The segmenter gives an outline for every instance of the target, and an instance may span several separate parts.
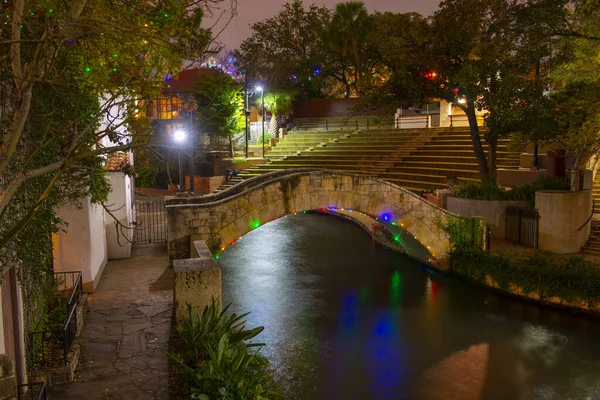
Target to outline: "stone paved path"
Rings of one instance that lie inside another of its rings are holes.
[[[70,384],[53,388],[50,395],[52,399],[81,399],[92,400],[109,399],[148,400],[170,399],[168,388],[169,382],[169,364],[163,352],[167,347],[171,330],[173,277],[173,271],[168,266],[168,258],[165,244],[135,245],[130,259],[110,261],[106,267],[96,292],[88,297],[88,311],[85,318],[85,324],[81,337],[83,345],[83,357],[76,381]]]

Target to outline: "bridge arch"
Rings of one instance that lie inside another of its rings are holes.
[[[451,214],[410,191],[391,183],[368,177],[325,170],[308,171],[288,170],[265,175],[245,181],[219,194],[199,197],[167,198],[168,249],[171,259],[190,258],[190,244],[192,240],[205,240],[214,255],[224,247],[263,224],[290,214],[306,211],[332,207],[350,209],[374,216],[385,216],[405,228],[439,260],[443,261],[446,257],[450,247],[448,234],[439,227]]]

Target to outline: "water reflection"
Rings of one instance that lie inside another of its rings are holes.
[[[264,350],[293,398],[346,399],[591,399],[600,397],[600,323],[594,319],[574,316],[501,297],[468,284],[425,269],[410,259],[375,248],[368,235],[353,224],[330,217],[309,214],[277,220],[255,230],[222,254],[224,301],[232,303],[236,312],[252,311],[248,324],[266,326],[259,340],[268,343]]]

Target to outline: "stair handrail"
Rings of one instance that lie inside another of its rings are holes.
[[[595,208],[595,201],[592,197],[592,209],[591,214],[590,216],[576,232],[578,232],[586,226],[592,219],[594,214]]]

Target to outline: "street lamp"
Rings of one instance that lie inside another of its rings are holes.
[[[185,191],[185,186],[183,174],[182,161],[182,146],[186,137],[186,133],[183,129],[179,129],[174,132],[173,137],[175,142],[179,144],[179,153],[178,157],[179,171],[179,191]]]
[[[256,86],[255,90],[261,92],[262,103],[261,110],[261,114],[262,134],[262,157],[264,160],[265,156],[265,152],[264,133],[264,119],[265,115],[264,102],[264,91],[262,87],[260,86]]]

